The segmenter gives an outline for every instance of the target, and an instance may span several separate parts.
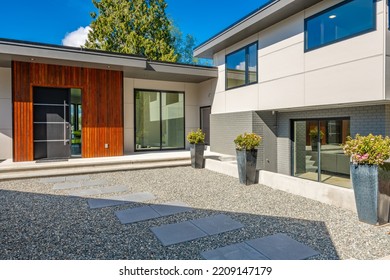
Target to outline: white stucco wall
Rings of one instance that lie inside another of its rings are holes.
[[[215,92],[216,80],[209,80],[199,84],[193,83],[173,82],[125,78],[124,81],[124,148],[126,154],[134,152],[134,90],[137,89],[169,91],[175,91],[184,92],[185,98],[185,135],[192,130],[196,130],[200,125],[200,113],[199,108],[202,106],[207,106],[211,105],[213,98],[213,93]],[[187,141],[186,144],[188,146]]]
[[[0,68],[0,159],[11,159],[13,150],[12,145],[12,93],[11,86],[12,82],[11,77],[11,68]]]
[[[342,1],[327,0],[288,18],[216,54],[214,60],[219,69],[219,74],[213,106],[212,113],[222,113],[252,110],[273,110],[342,104],[356,102],[379,101],[385,100],[385,40],[387,29],[386,1],[380,0],[376,3],[377,7],[377,30],[317,49],[304,53],[304,19]],[[258,40],[258,84],[246,86],[225,91],[225,55],[234,51]]]

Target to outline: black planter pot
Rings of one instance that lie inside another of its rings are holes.
[[[359,220],[368,224],[377,225],[388,223],[390,222],[390,163],[386,163],[382,166],[372,165],[357,165],[351,163],[350,168],[352,181]]]
[[[204,168],[204,154],[205,144],[190,144],[191,165],[194,168]]]
[[[258,182],[257,169],[256,171],[257,155],[257,149],[253,149],[255,150],[236,150],[237,159],[237,163],[240,183],[246,185],[255,184]]]

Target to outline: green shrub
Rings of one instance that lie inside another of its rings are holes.
[[[192,131],[187,134],[187,139],[190,144],[203,144],[205,139],[205,133],[203,133],[201,129],[198,128],[196,132]]]
[[[382,135],[375,135],[370,134],[366,136],[362,136],[358,134],[356,134],[355,138],[348,136],[346,142],[343,146],[344,153],[349,156],[351,156],[351,159],[354,164],[382,165],[385,160],[389,159],[390,155],[390,139],[387,135],[384,139]]]
[[[262,140],[262,137],[254,133],[243,133],[245,134],[238,135],[236,139],[234,141],[237,150],[251,150],[257,148],[260,144]]]

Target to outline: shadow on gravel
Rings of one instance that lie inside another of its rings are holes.
[[[217,211],[204,209],[195,209],[191,211],[130,224],[122,225],[115,215],[115,211],[149,205],[148,203],[130,203],[123,205],[98,209],[89,209],[86,198],[67,196],[60,196],[0,190],[0,259],[23,259],[27,260],[40,259],[58,259],[62,260],[73,259],[77,260],[88,259],[112,260],[125,259],[151,260],[174,259],[186,260],[195,259],[202,259],[201,252],[249,240],[279,233],[283,233],[321,253],[312,259],[340,259],[332,242],[325,224],[323,222],[282,217],[257,215],[244,213]],[[167,224],[177,223],[218,214],[224,214],[243,224],[243,228],[178,244],[164,247],[149,228]]]

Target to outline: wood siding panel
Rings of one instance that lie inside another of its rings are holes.
[[[116,71],[74,67],[21,62],[13,62],[13,112],[14,134],[14,161],[34,161],[33,140],[33,87],[48,87],[81,88],[82,92],[82,157],[88,158],[93,157],[123,156],[123,72]],[[106,144],[110,145],[108,149],[104,148]]]

